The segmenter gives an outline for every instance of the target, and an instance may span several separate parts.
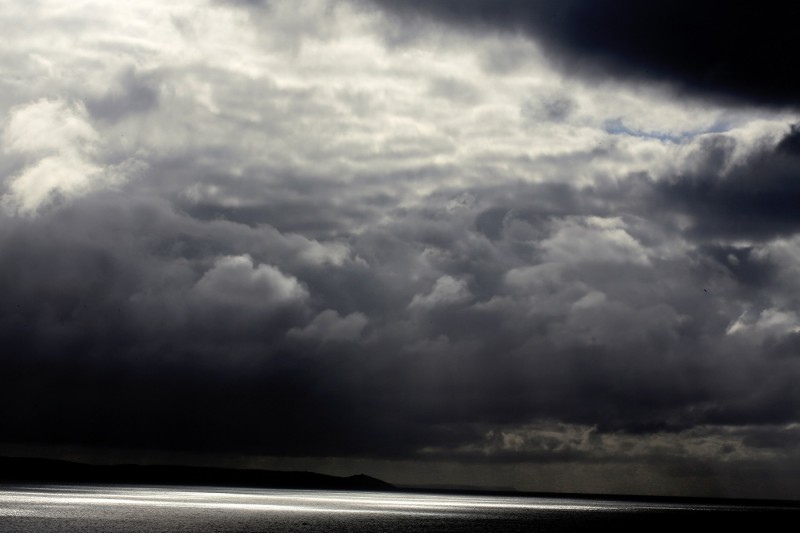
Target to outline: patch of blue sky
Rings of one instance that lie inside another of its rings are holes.
[[[648,139],[656,139],[661,141],[679,144],[690,140],[699,135],[711,133],[722,133],[729,130],[731,126],[727,121],[716,121],[708,127],[678,132],[669,132],[654,130],[638,130],[626,126],[621,118],[616,118],[607,120],[603,124],[603,130],[608,133],[614,135],[622,135]]]

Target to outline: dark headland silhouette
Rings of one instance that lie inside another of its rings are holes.
[[[393,485],[363,474],[346,477],[341,477],[309,472],[280,471],[165,465],[94,465],[49,459],[0,457],[0,483],[70,483],[115,484],[188,485],[236,487],[252,487],[294,489],[354,490],[386,491],[396,489]]]

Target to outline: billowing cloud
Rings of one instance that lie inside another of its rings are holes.
[[[443,276],[438,279],[429,293],[424,295],[416,294],[408,307],[434,307],[453,304],[463,303],[467,301],[471,298],[466,282],[462,280],[457,280],[449,276]]]
[[[3,149],[9,154],[19,158],[22,169],[10,177],[3,200],[6,209],[23,213],[31,213],[59,199],[67,199],[88,193],[95,189],[113,184],[115,178],[94,162],[93,157],[97,151],[100,140],[98,133],[89,122],[85,108],[79,102],[71,105],[64,101],[43,99],[13,109],[3,131]]]
[[[272,307],[307,298],[308,294],[295,278],[287,276],[271,265],[254,265],[250,256],[228,256],[218,259],[210,270],[205,273],[192,289],[192,294],[198,298],[232,309],[254,307]]]
[[[626,232],[620,221],[605,219],[596,220],[589,218],[586,226],[575,225],[568,222],[558,229],[554,235],[541,243],[544,253],[544,260],[562,263],[571,263],[588,261],[613,262],[632,262],[647,263],[646,251]]]
[[[364,314],[356,312],[344,317],[340,316],[336,311],[330,310],[326,310],[321,313],[307,326],[301,329],[297,328],[293,329],[288,332],[289,336],[301,339],[318,339],[323,341],[330,340],[355,341],[359,338],[368,321]]]

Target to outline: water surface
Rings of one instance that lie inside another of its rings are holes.
[[[779,519],[799,517],[798,508],[786,508],[689,503],[650,503],[607,500],[366,492],[202,488],[198,487],[117,487],[61,486],[0,486],[0,531],[130,531],[134,532],[179,531],[290,532],[327,531],[373,532],[390,531],[563,531],[592,530],[602,527],[634,530],[644,526],[769,526]]]

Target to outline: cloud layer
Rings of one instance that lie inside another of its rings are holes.
[[[291,1],[96,5],[14,4],[2,26],[11,28],[1,58],[2,129],[0,242],[1,444],[201,452],[291,460],[379,461],[387,474],[402,461],[420,480],[453,461],[475,477],[450,474],[452,480],[542,489],[601,490],[581,472],[647,470],[653,484],[605,487],[615,490],[721,493],[719,479],[739,479],[739,494],[796,495],[800,364],[797,187],[800,158],[796,115],[775,108],[793,104],[792,79],[778,85],[767,71],[758,87],[746,85],[739,71],[695,84],[698,68],[658,43],[646,59],[616,53],[649,32],[652,13],[633,6],[619,21],[641,22],[634,35],[607,36],[603,24],[578,43],[587,12],[603,21],[618,11],[569,2],[551,23],[537,17],[554,9],[538,3],[429,3],[377,8],[375,2]],[[622,81],[587,84],[583,47],[592,45],[596,60]],[[711,97],[715,103],[675,99],[675,91],[634,82],[642,77]],[[485,473],[487,462],[512,477],[508,482]],[[712,42],[716,37],[690,33],[689,42]],[[703,7],[693,20],[704,22],[711,12]],[[531,477],[507,473],[514,464]],[[755,42],[754,58],[769,44]],[[556,477],[534,474],[558,467]]]

